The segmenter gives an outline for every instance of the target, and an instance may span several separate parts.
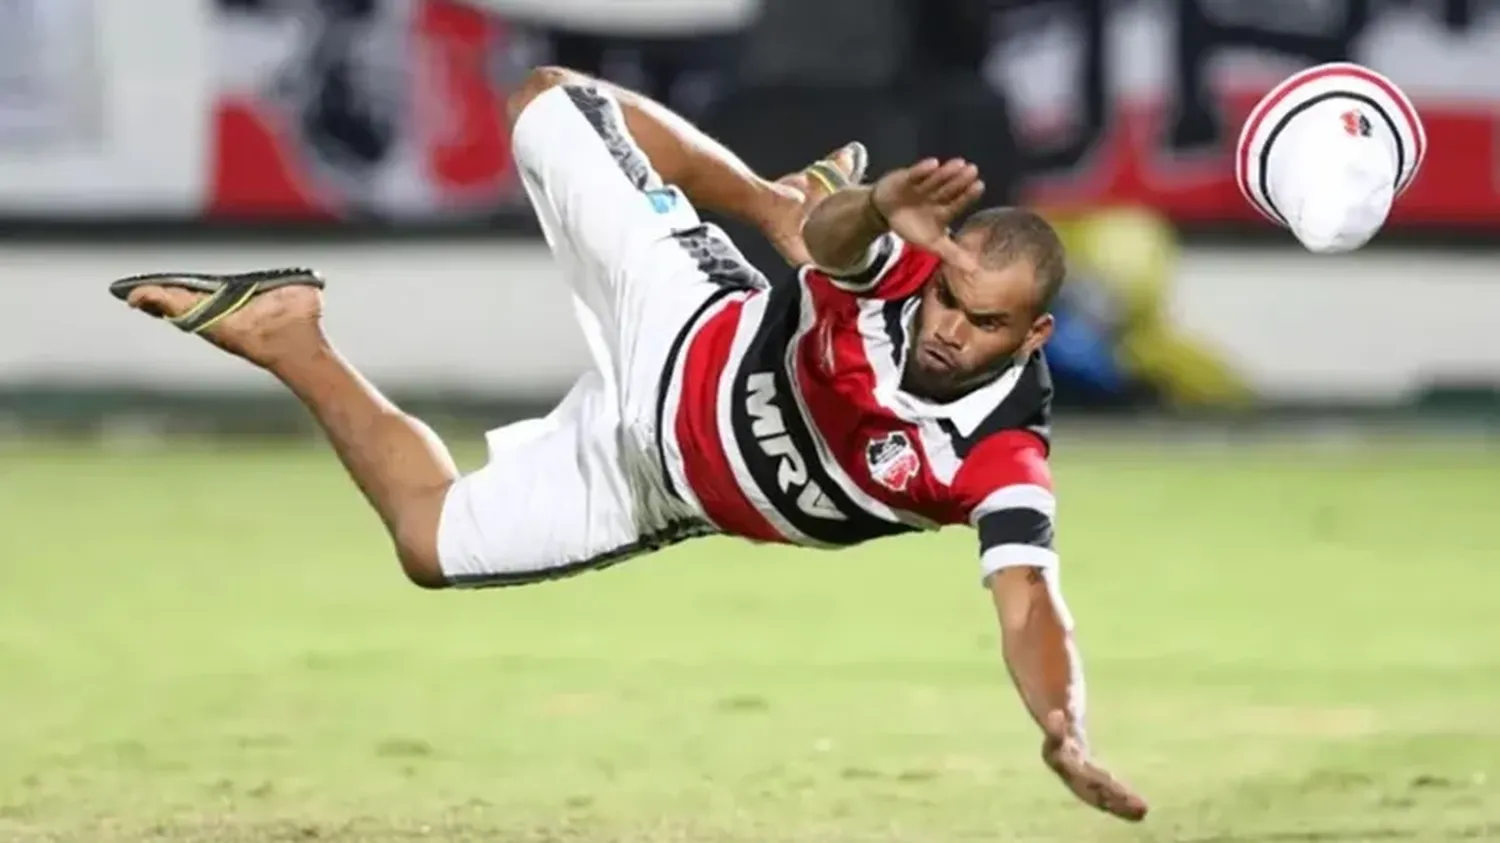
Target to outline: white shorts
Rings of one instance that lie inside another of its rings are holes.
[[[537,96],[518,117],[513,134],[514,155],[544,235],[571,288],[578,318],[595,363],[548,416],[508,425],[488,433],[489,460],[484,467],[456,481],[446,498],[439,525],[438,547],[444,574],[453,585],[475,587],[531,583],[598,569],[677,541],[714,532],[701,514],[668,491],[657,436],[663,376],[680,332],[729,290],[762,288],[766,283],[717,227],[704,224],[683,193],[663,182],[628,133],[617,101],[596,87],[561,86]]]

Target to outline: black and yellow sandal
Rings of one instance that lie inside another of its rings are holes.
[[[848,149],[852,158],[850,169],[847,173],[829,157],[817,161],[805,168],[806,175],[821,186],[829,195],[850,186],[858,185],[863,182],[868,166],[868,151],[862,143],[853,142],[838,150],[842,152]]]
[[[182,289],[208,294],[186,313],[164,319],[184,331],[196,334],[204,331],[241,309],[258,295],[283,287],[302,286],[323,289],[326,283],[316,271],[304,268],[282,268],[234,274],[170,273],[149,273],[122,278],[110,284],[109,290],[117,298],[125,302],[133,290],[146,286],[157,286]]]

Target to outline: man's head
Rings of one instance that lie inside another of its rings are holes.
[[[1042,347],[1052,332],[1053,320],[1048,310],[1066,275],[1064,248],[1055,230],[1040,216],[1024,209],[1005,207],[979,211],[970,217],[952,239],[973,258],[974,271],[969,272],[945,262],[941,265],[924,290],[916,321],[916,334],[906,365],[907,386],[934,400],[950,400],[992,379],[1015,361]]]

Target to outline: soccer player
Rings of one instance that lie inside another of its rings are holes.
[[[1043,759],[1079,799],[1121,818],[1140,820],[1146,803],[1092,760],[1084,730],[1084,686],[1069,614],[1059,593],[1048,446],[1050,383],[1041,349],[1053,325],[1047,308],[1064,277],[1064,254],[1054,231],[1034,213],[1008,208],[977,211],[954,233],[949,226],[983,191],[975,167],[961,160],[923,160],[863,186],[864,148],[855,143],[778,182],[760,178],[730,152],[663,107],[631,92],[561,68],[535,70],[509,103],[515,156],[526,191],[574,295],[579,320],[596,363],[549,416],[491,431],[487,465],[461,477],[443,444],[421,423],[392,404],[339,354],[321,326],[323,280],[311,269],[235,275],[164,273],[117,280],[113,294],[271,372],[306,405],[389,532],[405,575],[422,587],[515,585],[594,570],[693,536],[720,535],[833,549],[906,532],[968,522],[977,530],[981,574],[1001,620],[1004,659],[1027,709],[1043,731]],[[773,284],[715,227],[699,220],[699,206],[755,224],[799,272]]]

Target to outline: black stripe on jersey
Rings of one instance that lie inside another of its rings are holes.
[[[1036,509],[1020,507],[998,510],[981,516],[976,525],[982,552],[999,545],[1025,545],[1052,550],[1054,545],[1054,532],[1051,519],[1044,513]]]
[[[707,227],[702,225],[672,234],[673,238],[693,260],[708,280],[720,288],[709,295],[680,329],[672,343],[659,382],[656,409],[656,445],[659,457],[665,465],[664,439],[665,426],[671,422],[665,418],[665,409],[672,376],[690,334],[708,310],[716,303],[733,292],[763,289],[769,286],[766,277],[743,259],[731,243]],[[663,476],[668,491],[676,497],[677,491],[669,476],[664,471]]]
[[[1260,174],[1259,181],[1260,193],[1268,208],[1286,225],[1287,220],[1275,203],[1269,187],[1269,158],[1276,139],[1294,117],[1318,103],[1337,98],[1351,99],[1367,105],[1381,117],[1395,141],[1396,153],[1396,171],[1394,187],[1399,190],[1405,169],[1405,151],[1403,142],[1394,120],[1376,100],[1363,94],[1347,91],[1331,91],[1310,98],[1287,111],[1275,124],[1267,135],[1259,156]]]
[[[847,546],[882,537],[914,531],[915,527],[879,518],[856,505],[833,480],[819,459],[810,429],[797,404],[788,372],[788,348],[799,323],[801,290],[790,287],[778,287],[768,295],[766,314],[737,371],[733,386],[730,424],[734,439],[754,481],[785,520],[809,538],[828,545]],[[845,516],[841,519],[818,516],[816,511],[830,507]]]
[[[965,434],[949,419],[939,419],[939,425],[950,438],[956,455],[962,460],[985,438],[1004,430],[1025,430],[1039,436],[1050,451],[1050,429],[1053,388],[1050,371],[1043,353],[1038,351],[1027,361],[1025,369],[1016,385],[974,430]]]
[[[674,233],[673,238],[695,262],[700,272],[719,289],[710,294],[683,325],[674,338],[659,380],[656,407],[656,451],[662,465],[666,464],[664,437],[666,428],[672,421],[665,418],[665,411],[672,378],[689,336],[708,310],[725,297],[737,291],[760,289],[768,285],[767,278],[741,258],[734,247],[706,226],[697,227]],[[664,471],[662,477],[668,493],[681,499],[669,473]]]
[[[903,366],[907,343],[905,311],[910,299],[894,299],[885,303],[882,310],[884,328],[891,345],[892,361],[899,371]]]
[[[708,311],[718,302],[735,291],[731,288],[725,287],[710,295],[696,310],[675,336],[659,379],[655,411],[656,424],[655,443],[657,458],[662,466],[666,466],[665,445],[666,426],[675,422],[666,418],[666,405],[673,375],[678,361],[684,351],[689,335]],[[668,493],[680,501],[681,497],[668,471],[662,470],[661,478]]]
[[[894,240],[889,233],[879,236],[873,245],[876,247],[874,258],[867,267],[860,271],[852,273],[826,273],[830,279],[836,280],[840,286],[846,287],[867,289],[873,286],[877,278],[890,262],[894,248]]]

